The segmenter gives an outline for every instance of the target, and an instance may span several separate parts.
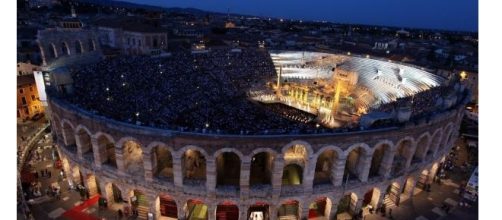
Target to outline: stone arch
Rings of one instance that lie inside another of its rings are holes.
[[[155,210],[157,214],[158,217],[154,218],[156,219],[161,219],[165,218],[165,217],[174,219],[178,219],[178,205],[174,197],[168,194],[164,193],[160,193],[155,200]]]
[[[64,57],[64,55],[69,55],[71,54],[69,45],[68,44],[66,41],[62,41],[61,44],[61,53]]]
[[[385,176],[387,172],[390,168],[390,164],[392,161],[393,154],[392,152],[394,148],[394,145],[391,141],[387,140],[382,140],[377,143],[373,149],[373,151],[369,173],[369,177],[384,176]]]
[[[358,213],[356,213],[357,203],[358,197],[356,193],[352,192],[349,193],[344,195],[339,201],[337,209],[337,214],[346,213],[347,213],[352,216],[353,216]]]
[[[78,149],[79,148],[82,155],[86,160],[94,161],[94,152],[92,144],[91,137],[92,133],[90,132],[88,128],[83,125],[79,124],[75,130],[76,132],[75,136]]]
[[[117,168],[116,155],[116,150],[115,142],[112,136],[106,133],[101,132],[97,132],[94,136],[97,142],[98,148],[99,159],[100,159],[99,163],[103,165],[107,165],[113,167],[113,168]]]
[[[335,180],[335,168],[337,160],[341,159],[344,155],[343,151],[339,148],[335,146],[326,146],[320,149],[315,156],[316,162],[314,174],[314,185],[323,184],[329,183],[334,184]]]
[[[303,167],[295,163],[291,163],[284,166],[282,180],[282,185],[301,185],[303,182],[303,173],[305,172]]]
[[[226,186],[230,185],[234,186],[239,187],[241,174],[240,171],[243,155],[238,151],[234,149],[228,148],[224,148],[215,152],[214,156],[215,160],[217,178],[216,185],[219,186],[225,185]]]
[[[426,154],[426,158],[431,159],[433,158],[438,149],[441,144],[441,139],[443,132],[441,128],[439,128],[433,133],[429,147],[427,150]]]
[[[312,147],[308,142],[300,140],[296,140],[287,144],[281,148],[281,152],[285,157],[287,151],[292,147],[296,145],[299,145],[304,147],[305,149],[305,158],[307,159],[312,155],[314,155],[312,148]]]
[[[396,149],[392,165],[392,176],[394,176],[402,174],[405,170],[411,161],[412,156],[414,152],[414,139],[411,137],[407,136],[398,141],[396,145],[395,144]]]
[[[274,167],[274,161],[277,155],[277,152],[269,148],[260,148],[253,151],[251,155],[250,169],[249,184],[250,186],[259,185],[272,185],[272,175]]]
[[[84,53],[84,47],[81,40],[77,39],[77,41],[76,39],[74,43],[75,47],[75,52],[76,54],[80,54]]]
[[[59,56],[57,48],[53,43],[51,43],[47,46],[49,47],[48,50],[48,56],[49,54],[48,58],[53,59],[57,58]]]
[[[300,214],[300,200],[290,199],[291,200],[286,200],[281,202],[279,207],[277,211],[277,218],[275,219],[300,219],[299,212]]]
[[[444,131],[441,143],[441,146],[439,147],[439,151],[442,151],[448,147],[450,141],[453,134],[453,124],[451,123],[449,123],[446,127]]]
[[[208,207],[205,202],[201,199],[188,199],[185,204],[184,207],[185,219],[192,219],[191,217],[196,215],[200,219],[208,219],[208,215],[212,214],[208,212]]]
[[[63,119],[61,123],[62,131],[65,146],[66,145],[69,149],[73,149],[76,153],[76,146],[75,137],[74,126],[69,120],[65,119]]]
[[[370,156],[372,152],[371,148],[367,144],[363,143],[357,143],[352,145],[344,152],[346,160],[344,174],[345,178],[348,174],[348,179],[357,179],[363,181],[364,179],[366,164],[371,158]]]
[[[412,163],[417,163],[423,161],[425,158],[426,151],[429,147],[431,140],[431,135],[428,133],[430,132],[426,132],[423,134],[417,139],[416,144],[415,151],[414,155],[412,159]]]
[[[217,204],[216,209],[216,220],[233,219],[239,219],[239,209],[238,204],[240,203],[233,201],[229,200],[225,200]]]
[[[200,184],[200,181],[206,181],[206,162],[209,158],[207,153],[201,148],[197,146],[192,145],[188,145],[179,150],[178,152],[181,153],[181,160],[182,170],[184,181],[183,179],[184,184]]]
[[[325,196],[322,196],[317,198],[310,202],[309,207],[308,214],[309,212],[308,219],[314,218],[312,219],[317,219],[321,218],[330,219],[332,204],[333,206],[332,201],[329,197]]]
[[[143,155],[143,151],[142,146],[139,141],[134,138],[130,137],[124,137],[118,141],[118,145],[119,149],[122,154],[123,167],[125,172],[137,176],[141,176],[144,174]]]
[[[164,179],[162,178],[171,179],[174,177],[173,162],[173,149],[164,143],[159,141],[155,141],[146,146],[145,152],[151,152],[149,153],[152,171],[153,176],[159,178]]]

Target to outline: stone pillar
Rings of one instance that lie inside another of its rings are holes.
[[[74,138],[77,149],[77,157],[79,160],[83,160],[83,156],[82,145],[80,135],[76,134],[75,133]]]
[[[206,161],[206,189],[208,193],[208,197],[213,197],[215,196],[216,184],[216,179],[217,175],[216,170],[216,165],[215,158],[211,157],[209,157]]]
[[[239,208],[239,220],[247,220],[247,206],[245,205],[240,205]]]
[[[416,185],[416,183],[419,181],[417,180],[414,179],[414,180],[411,187],[410,192],[408,192],[408,198],[412,199],[411,198],[413,197],[413,193],[415,189]]]
[[[118,172],[118,174],[122,176],[126,176],[127,174],[124,160],[123,149],[119,149],[115,148],[116,157],[116,161]]]
[[[186,214],[184,208],[183,209],[184,204],[178,203],[177,204],[177,212],[178,220],[185,220]]]
[[[392,166],[394,159],[395,155],[397,151],[396,149],[392,150],[391,150],[384,154],[384,159],[383,157],[382,163],[379,169],[379,174],[386,178],[386,179],[390,177],[391,176]]]
[[[251,161],[247,158],[246,158],[242,160],[240,170],[240,193],[241,201],[246,201],[249,196],[249,181],[250,177]]]
[[[282,178],[284,166],[285,161],[282,155],[278,155],[274,162],[274,164],[272,176],[272,194],[273,200],[278,200],[279,196],[280,198],[282,183]]]
[[[146,181],[151,182],[153,181],[153,176],[154,176],[152,164],[152,154],[149,152],[147,152],[143,151],[143,162],[145,179]]]
[[[363,202],[363,198],[358,197],[358,199],[355,206],[354,214],[357,215],[360,210],[361,210]]]
[[[270,204],[269,207],[269,216],[270,218],[268,219],[277,219],[278,215],[278,206],[280,206],[280,204],[274,205],[276,204]]]
[[[334,163],[334,176],[333,174],[331,175],[335,177],[334,178],[334,186],[341,186],[343,182],[344,173],[345,169],[346,158],[337,158]],[[332,171],[333,173],[333,170]]]
[[[332,203],[329,216],[328,220],[329,219],[336,219],[336,216],[338,205],[339,204],[334,201],[332,201]]]
[[[313,156],[311,157],[310,157],[306,163],[306,167],[304,169],[305,174],[303,176],[303,181],[304,193],[305,195],[309,195],[312,194],[313,190],[313,184],[315,173],[316,162],[317,162]]]
[[[103,148],[105,149],[100,149],[98,139],[93,136],[91,136],[91,143],[93,151],[94,161],[94,166],[99,169],[101,168],[101,166],[106,158],[106,147]]]
[[[216,220],[216,211],[217,205],[215,204],[206,204],[208,207],[208,220]]]
[[[384,199],[386,191],[385,193],[385,191],[381,191],[378,199],[376,204],[373,204],[376,206],[372,207],[375,209],[379,207],[379,205],[384,203]]]
[[[173,153],[173,170],[174,184],[176,192],[183,192],[183,176],[182,167],[181,156]],[[180,216],[179,213],[178,216]]]
[[[308,200],[306,199],[302,202],[300,202],[299,207],[299,213],[300,219],[304,220],[308,220],[309,212],[309,205],[310,205]]]
[[[367,156],[363,156],[362,159],[361,169],[359,172],[359,178],[363,183],[366,182],[367,182],[371,166],[372,155],[365,155]]]

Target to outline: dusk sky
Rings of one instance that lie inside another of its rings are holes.
[[[169,7],[191,7],[209,11],[222,12],[227,12],[228,7],[231,13],[296,19],[313,20],[325,20],[335,22],[346,23],[395,26],[454,30],[477,31],[478,27],[478,0],[347,0],[343,1],[335,0],[308,0],[303,1],[293,0],[124,0],[130,2]]]

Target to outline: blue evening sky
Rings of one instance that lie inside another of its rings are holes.
[[[478,0],[347,0],[343,1],[337,0],[306,0],[302,1],[296,0],[124,0],[130,2],[169,7],[191,7],[209,11],[222,12],[226,13],[229,8],[231,13],[294,19],[315,20],[325,20],[334,22],[345,23],[379,25],[455,30],[474,31],[478,31]]]

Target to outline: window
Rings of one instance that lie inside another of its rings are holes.
[[[25,97],[22,97],[22,104],[25,105],[27,104],[26,99]]]
[[[30,91],[33,91],[33,86],[30,86]]]
[[[24,90],[23,89],[19,89],[19,93],[22,94],[23,94]]]
[[[35,95],[31,95],[32,102],[33,101],[35,101],[36,100]]]

